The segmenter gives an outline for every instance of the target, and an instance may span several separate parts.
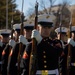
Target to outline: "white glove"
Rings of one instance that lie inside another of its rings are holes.
[[[9,45],[13,47],[11,48],[14,48],[16,44],[16,42],[14,40],[10,39],[9,41]]]
[[[35,28],[32,32],[31,38],[35,38],[37,40],[38,44],[41,42],[42,38],[39,32],[39,30],[38,32]]]
[[[2,48],[3,44],[0,40],[0,45]]]
[[[27,39],[22,35],[20,35],[19,38],[19,43],[23,43],[25,46],[28,42]]]
[[[75,46],[75,42],[72,38],[68,38],[68,44],[72,44],[70,45]]]

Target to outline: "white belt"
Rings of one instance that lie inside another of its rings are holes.
[[[0,66],[2,63],[2,61],[0,61]]]
[[[75,66],[75,63],[71,63],[71,66]]]
[[[42,71],[48,72],[48,74],[54,74],[59,75],[58,70],[59,69],[54,69],[56,70],[37,70],[36,74],[42,74]]]

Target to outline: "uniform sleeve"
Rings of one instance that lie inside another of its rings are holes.
[[[29,73],[29,63],[31,50],[31,44],[32,43],[28,44],[27,45],[24,52],[22,57],[20,67],[21,65],[21,74],[24,75],[28,75]]]
[[[63,56],[64,55],[64,51],[63,48],[58,47],[58,54],[59,56]]]
[[[7,70],[8,68],[8,73],[10,74],[14,74],[12,73],[15,72],[17,68],[16,63],[17,65],[16,61],[17,63],[17,58],[19,47],[19,45],[17,43],[14,49],[13,48],[11,55],[10,53],[9,63],[8,61],[8,66]]]
[[[6,46],[3,51],[2,54],[2,62],[1,69],[2,73],[8,73],[6,72],[7,70],[8,61],[9,51],[9,47],[11,46],[7,45]]]
[[[64,49],[64,52],[66,56],[68,53],[68,45],[66,45]]]
[[[61,56],[61,55],[63,51],[63,49],[62,44],[60,40],[54,40],[53,43],[53,45],[56,49],[59,56]]]

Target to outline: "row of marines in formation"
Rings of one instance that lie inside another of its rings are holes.
[[[71,52],[71,57],[70,68],[69,75],[75,75],[75,53],[74,55],[75,51],[75,26],[71,26],[71,38],[69,38],[67,37],[67,33],[69,29],[65,27],[61,27],[61,31],[60,32],[60,27],[55,29],[55,31],[57,34],[54,38],[49,36],[51,32],[54,28],[53,27],[53,21],[47,19],[50,19],[48,18],[40,18],[42,19],[38,22],[37,29],[38,30],[32,28],[35,27],[33,26],[35,25],[28,21],[28,23],[27,21],[24,27],[24,35],[20,35],[20,31],[21,29],[20,25],[22,24],[14,24],[13,27],[14,31],[13,35],[13,39],[12,40],[10,34],[9,30],[0,30],[1,35],[0,36],[0,74],[3,75],[29,75],[29,65],[30,57],[32,46],[32,38],[35,38],[37,42],[37,65],[36,74],[34,75],[59,75],[59,74],[63,75],[67,75],[67,63],[68,47],[69,43],[71,47],[70,46]],[[22,47],[20,54],[19,53],[20,59],[20,64],[18,65],[18,56],[20,45],[18,44],[22,43],[23,44]],[[18,67],[19,65],[20,67],[19,73],[18,71]],[[61,36],[61,41],[60,38],[60,34]]]

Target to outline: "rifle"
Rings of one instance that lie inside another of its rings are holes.
[[[13,31],[14,33],[13,26],[13,20],[12,18],[11,25],[11,39],[13,39]],[[11,51],[12,50],[11,46],[9,49],[9,55]],[[9,56],[9,57],[8,61],[10,58],[10,54]]]
[[[35,38],[33,38],[32,41],[32,48],[30,57],[29,68],[29,75],[36,75],[37,62],[37,43]],[[38,15],[37,17],[38,13],[38,2],[36,0],[35,11],[35,15],[36,13],[35,18],[35,24],[34,29],[37,29]]]
[[[14,24],[13,17],[13,5],[12,8],[12,15],[11,26],[11,39],[13,39],[13,31],[14,33],[13,24]]]
[[[11,27],[11,39],[13,39],[13,31],[14,33],[13,26],[13,18],[12,16]],[[9,59],[10,61],[10,56],[12,52],[13,48],[11,47],[9,47],[9,52],[8,59],[8,63],[10,62]],[[7,75],[11,75],[8,73],[7,71]],[[9,64],[8,65],[9,67]]]
[[[11,26],[11,39],[13,39],[13,31],[14,33],[13,24],[14,24],[13,17],[13,5],[12,8],[12,15]],[[10,61],[10,56],[12,52],[13,48],[9,47],[9,52],[8,59],[8,63],[10,62],[9,59]],[[9,75],[9,73],[6,74]],[[9,67],[9,64],[8,65]]]
[[[21,55],[21,51],[23,48],[23,44],[21,43],[20,42],[19,46],[18,59],[18,75],[20,75],[20,63]],[[22,2],[22,7],[21,20],[21,26],[20,35],[23,35],[23,27],[24,17],[23,10],[23,6],[24,0]]]
[[[14,33],[13,26],[13,19],[11,22],[11,39],[13,39],[13,31]]]
[[[70,69],[71,57],[71,45],[69,43],[68,47],[68,51],[67,60],[67,75],[69,75]],[[71,32],[72,20],[72,14],[71,12],[71,17],[70,21],[68,34],[68,38],[71,38]]]
[[[60,29],[60,39],[61,41],[61,37],[62,27],[62,22],[61,24],[62,18],[62,16],[61,9],[59,13],[60,19],[59,17],[60,25],[59,23]],[[60,56],[58,62],[59,60],[59,75],[62,75],[61,68],[61,58]]]

